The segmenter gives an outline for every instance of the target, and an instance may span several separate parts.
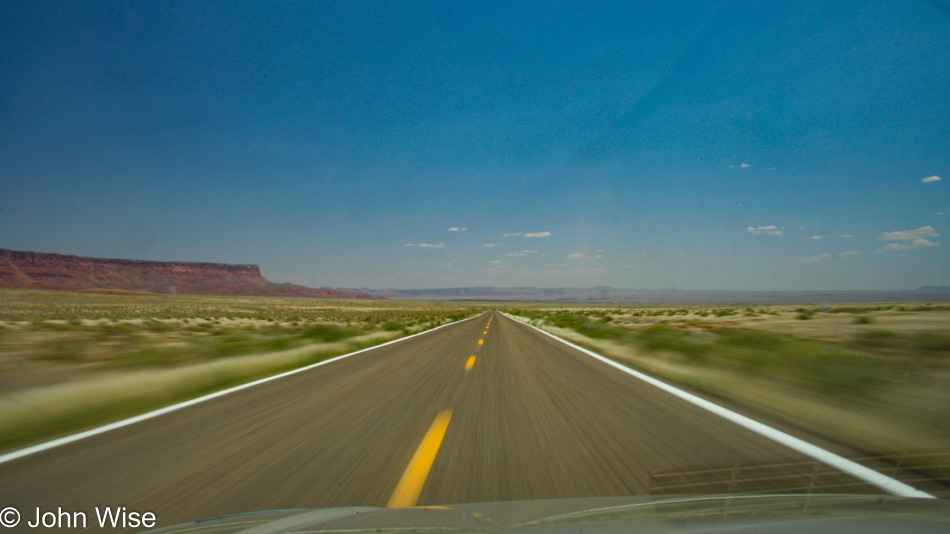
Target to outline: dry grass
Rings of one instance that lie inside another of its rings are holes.
[[[391,301],[346,301],[291,298],[212,297],[167,295],[77,293],[46,291],[0,290],[0,451],[72,432],[189,398],[445,324],[477,312],[473,307],[458,304]]]
[[[405,333],[442,324],[471,313],[472,308],[459,304],[388,301],[354,301],[267,297],[257,298],[130,294],[121,295],[48,291],[0,290],[0,393],[91,378],[103,373],[144,368],[164,368],[196,364],[235,356],[290,349],[321,342],[330,342],[380,331]]]

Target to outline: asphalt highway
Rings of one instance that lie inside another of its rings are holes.
[[[494,312],[99,435],[0,464],[0,506],[14,506],[32,518],[34,508],[91,512],[95,506],[122,506],[139,512],[152,511],[161,526],[210,517],[258,510],[347,506],[404,506],[551,498],[638,495],[662,493],[788,492],[883,493],[880,489],[821,465],[803,455],[634,378],[514,320]]]

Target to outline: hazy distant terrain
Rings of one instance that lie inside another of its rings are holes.
[[[373,296],[398,299],[439,300],[535,301],[599,301],[653,304],[759,304],[845,302],[874,302],[897,301],[950,300],[950,286],[926,286],[913,290],[847,291],[755,291],[659,289],[649,290],[606,287],[573,288],[501,287],[470,287],[427,289],[368,289],[348,290],[364,292]]]
[[[173,294],[275,296],[326,298],[381,298],[403,300],[582,302],[613,302],[637,304],[722,304],[810,304],[856,302],[937,301],[950,300],[950,286],[925,286],[912,290],[849,291],[845,290],[783,291],[755,290],[740,291],[724,290],[630,289],[605,286],[585,287],[496,287],[488,286],[418,289],[347,289],[324,287],[318,289],[290,283],[275,283],[263,277],[259,265],[150,261],[96,258],[0,249],[0,288],[71,290],[110,290]]]

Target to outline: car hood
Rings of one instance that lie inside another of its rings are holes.
[[[950,524],[950,501],[866,495],[710,495],[702,496],[623,497],[535,500],[419,507],[400,509],[362,507],[280,510],[245,513],[201,520],[149,531],[153,533],[226,534],[280,534],[348,532],[410,533],[495,531],[540,532],[626,532],[634,524],[639,532],[707,532],[720,529],[783,532],[828,532],[836,534],[878,532],[945,532]]]

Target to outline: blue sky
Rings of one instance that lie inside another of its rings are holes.
[[[335,287],[576,286],[701,289],[885,289],[950,284],[948,229],[950,165],[950,6],[934,2],[682,2],[387,2],[74,3],[3,2],[0,13],[0,248],[108,257],[259,264],[271,280]]]

